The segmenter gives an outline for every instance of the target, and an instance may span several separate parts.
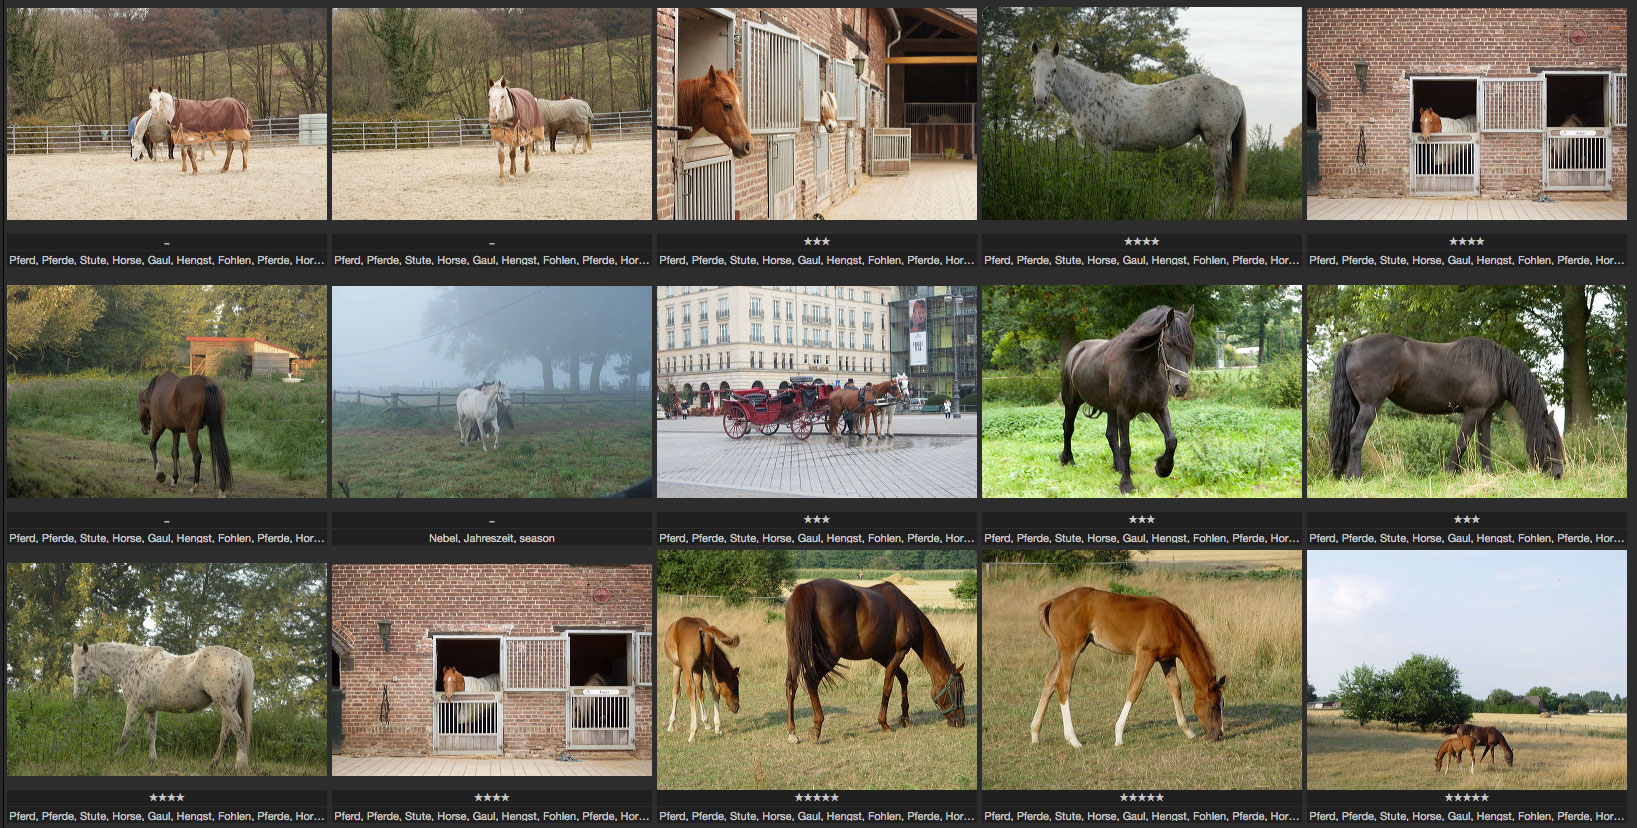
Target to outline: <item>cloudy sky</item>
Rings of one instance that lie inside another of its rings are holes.
[[[1250,123],[1272,127],[1276,142],[1301,122],[1302,64],[1302,10],[1298,7],[1190,7],[1179,12],[1177,24],[1189,32],[1185,42],[1190,54],[1214,75],[1237,86],[1243,95]]]
[[[1432,551],[1308,552],[1308,678],[1321,696],[1335,690],[1338,677],[1361,663],[1388,671],[1416,652],[1444,658],[1460,671],[1463,692],[1480,699],[1499,687],[1521,695],[1534,686],[1548,686],[1558,693],[1600,690],[1627,695],[1627,566],[1624,552],[1560,551]]]

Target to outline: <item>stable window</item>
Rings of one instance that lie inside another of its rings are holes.
[[[1558,191],[1606,191],[1612,188],[1610,125],[1619,110],[1619,102],[1614,96],[1615,74],[1603,71],[1546,71],[1544,75],[1544,93],[1545,135],[1542,148],[1543,189]]]
[[[431,678],[434,711],[433,748],[436,753],[500,753],[503,746],[502,728],[503,716],[502,640],[499,636],[434,635],[434,670]],[[443,676],[445,669],[452,667],[465,678],[464,687],[458,692],[444,685]]]
[[[822,83],[823,73],[822,58],[819,52],[813,48],[804,44],[801,47],[801,74],[802,120],[807,123],[819,120],[820,104],[820,95],[823,89]]]
[[[747,122],[753,133],[797,131],[801,121],[801,46],[795,37],[765,25],[745,21],[743,34],[745,71],[739,81],[745,104]]]

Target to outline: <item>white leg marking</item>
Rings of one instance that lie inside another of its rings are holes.
[[[1069,703],[1065,702],[1060,705],[1062,715],[1064,735],[1066,740],[1075,748],[1082,748],[1082,743],[1076,738],[1072,722]]]
[[[721,732],[720,719],[720,700],[713,695],[712,703],[713,713],[713,729],[719,736]]]
[[[1124,705],[1115,727],[1115,746],[1123,746],[1123,731],[1132,703],[1128,700]]]
[[[1195,735],[1189,726],[1187,722],[1186,716],[1179,696],[1173,696],[1173,701],[1177,724],[1181,727],[1187,738],[1191,739],[1195,738]]]

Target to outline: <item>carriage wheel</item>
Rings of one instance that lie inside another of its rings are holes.
[[[806,440],[811,435],[813,428],[813,421],[810,416],[804,413],[803,415],[791,421],[791,432],[800,440]]]
[[[723,413],[723,427],[726,434],[732,439],[741,439],[748,431],[748,424],[744,416],[743,410],[736,406],[731,406]]]
[[[764,435],[772,436],[779,430],[780,424],[780,420],[774,420],[764,423],[757,423],[758,430]]]

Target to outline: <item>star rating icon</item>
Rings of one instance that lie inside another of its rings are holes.
[[[1453,794],[1446,794],[1445,798],[1447,802],[1453,801],[1458,802],[1485,802],[1489,801],[1489,795],[1486,793],[1457,793]]]
[[[504,802],[509,801],[509,794],[505,793],[479,793],[474,796],[474,801],[485,802]]]
[[[1127,522],[1134,524],[1151,524],[1155,522],[1155,517],[1152,515],[1130,515]]]
[[[827,237],[805,237],[803,243],[807,246],[830,246],[831,240]]]
[[[1460,524],[1476,524],[1480,522],[1480,517],[1476,515],[1456,515],[1454,518],[1454,522]]]
[[[1121,794],[1120,798],[1122,802],[1155,801],[1163,801],[1165,796],[1161,793],[1131,793],[1127,794]]]
[[[1451,237],[1449,240],[1449,246],[1481,246],[1485,243],[1485,239],[1481,237]]]
[[[830,521],[830,516],[826,515],[804,515],[804,523],[811,524],[828,524]]]
[[[1125,246],[1157,246],[1161,241],[1156,237],[1136,237],[1138,238],[1126,237],[1124,241]]]
[[[155,793],[150,795],[150,802],[180,802],[185,800],[185,795],[180,793]]]
[[[832,802],[839,801],[839,795],[832,793],[799,793],[795,795],[796,801],[803,802]]]

